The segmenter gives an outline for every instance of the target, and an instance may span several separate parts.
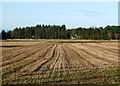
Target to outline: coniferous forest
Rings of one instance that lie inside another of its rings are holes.
[[[65,25],[46,25],[42,24],[44,25],[39,25],[28,27],[18,27],[12,30],[7,31],[3,30],[1,31],[0,35],[1,39],[5,40],[8,39],[81,39],[98,40],[105,40],[116,39],[120,39],[120,26],[109,26],[109,25],[105,27],[94,27],[84,28],[80,27],[72,29],[67,29]]]

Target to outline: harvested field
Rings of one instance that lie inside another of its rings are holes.
[[[6,41],[2,42],[2,68],[1,66],[2,72],[2,83],[5,84],[31,84],[56,83],[79,84],[88,84],[93,83],[91,84],[107,83],[114,84],[118,83],[118,60],[119,54],[118,56],[119,48],[118,41],[86,41],[84,40],[80,41],[76,41],[62,40],[61,41],[55,40],[40,40],[34,41],[30,40],[32,41]]]

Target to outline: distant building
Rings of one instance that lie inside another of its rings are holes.
[[[78,37],[79,36],[75,34],[74,36],[71,36],[71,39],[77,39]]]
[[[32,36],[32,40],[33,39],[36,37]]]

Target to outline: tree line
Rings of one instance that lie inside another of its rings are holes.
[[[18,27],[13,30],[10,30],[6,32],[5,30],[2,30],[0,34],[0,38],[4,40],[5,39],[91,39],[98,40],[103,39],[101,40],[116,39],[120,39],[120,26],[109,26],[109,25],[103,28],[104,27],[94,27],[84,28],[80,27],[72,29],[67,29],[65,25],[46,25],[42,24],[44,25],[38,25],[30,27],[22,27],[24,28]]]

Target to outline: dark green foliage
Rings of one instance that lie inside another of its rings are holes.
[[[61,26],[57,25],[46,25],[42,24],[44,25],[36,25],[35,27],[31,27],[15,28],[14,30],[6,32],[4,31],[1,32],[2,35],[3,33],[3,39],[86,39],[93,40],[91,39],[98,40],[107,40],[116,39],[120,39],[120,26],[109,26],[109,25],[104,28],[102,27],[96,28],[98,27],[82,28],[82,27],[71,29],[66,29],[66,26],[64,25]]]
[[[11,31],[10,30],[5,34],[7,35],[7,39],[11,39]]]
[[[7,32],[6,34],[5,30],[2,30],[0,34],[0,39],[5,40],[7,39]]]

